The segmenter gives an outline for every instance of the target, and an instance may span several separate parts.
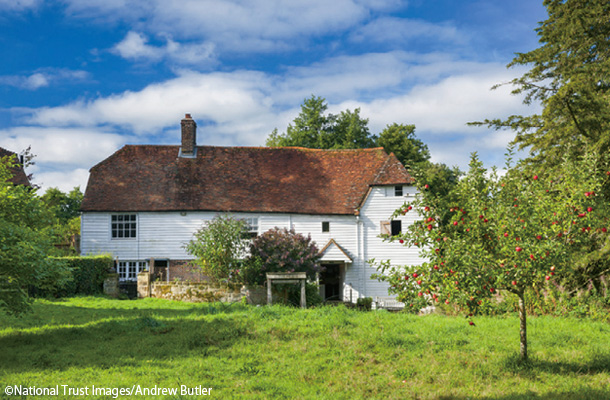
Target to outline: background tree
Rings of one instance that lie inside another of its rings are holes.
[[[244,281],[249,284],[264,284],[266,272],[306,272],[309,279],[313,281],[320,270],[318,263],[320,257],[319,250],[309,235],[297,234],[294,230],[282,229],[275,227],[255,238],[250,246],[250,252],[249,269],[244,271]]]
[[[194,234],[194,238],[185,247],[188,253],[196,257],[195,263],[202,268],[203,272],[213,280],[219,282],[236,281],[241,263],[247,249],[248,229],[247,223],[243,220],[228,216],[219,215],[209,221]]]
[[[345,110],[336,115],[326,113],[328,106],[325,99],[321,97],[312,96],[303,102],[300,113],[288,127],[286,133],[280,135],[276,128],[266,140],[266,145],[272,147],[295,146],[308,148],[327,149],[354,149],[378,147],[383,147],[387,153],[394,153],[407,169],[430,166],[434,173],[449,177],[455,169],[449,169],[442,164],[433,165],[429,163],[430,155],[428,146],[415,136],[415,126],[394,123],[386,127],[378,136],[371,134],[368,125],[369,120],[361,116],[359,107],[353,111]],[[453,182],[454,178],[448,181]]]
[[[419,181],[420,196],[397,211],[396,215],[416,211],[423,217],[409,227],[405,233],[394,238],[407,246],[419,246],[422,258],[428,261],[416,266],[397,267],[384,263],[377,264],[381,273],[374,276],[391,284],[391,291],[415,311],[426,305],[442,302],[460,307],[470,316],[477,313],[481,304],[500,290],[515,294],[519,300],[521,357],[527,359],[526,311],[524,298],[527,287],[543,287],[546,282],[569,271],[571,261],[581,257],[584,248],[599,245],[599,237],[607,237],[610,212],[609,199],[598,191],[608,180],[608,172],[599,170],[597,157],[591,156],[575,161],[565,160],[560,177],[541,169],[539,174],[531,175],[529,169],[509,168],[505,176],[499,177],[495,170],[486,171],[477,157],[473,156],[468,173],[459,182],[453,192],[454,204],[448,205],[444,198],[426,195],[431,186],[426,182]],[[449,215],[448,223],[440,222]]]
[[[55,248],[55,255],[77,254],[76,244],[77,238],[80,233],[80,211],[83,195],[79,187],[75,187],[69,193],[65,193],[57,188],[50,188],[40,197],[47,208],[55,217],[52,226]]]
[[[342,149],[374,147],[375,139],[370,133],[368,127],[368,119],[363,119],[360,115],[360,108],[353,111],[346,110],[337,115],[326,113],[328,107],[325,98],[313,96],[304,100],[299,114],[287,128],[286,133],[279,135],[276,128],[266,141],[266,146],[276,147],[296,146],[300,147],[324,149]]]
[[[531,66],[530,70],[509,83],[515,86],[514,94],[525,94],[525,104],[539,103],[543,106],[541,113],[526,116],[514,115],[506,119],[490,119],[476,124],[484,124],[498,129],[511,127],[516,133],[515,143],[531,152],[530,163],[544,163],[547,167],[560,164],[564,154],[582,155],[586,149],[592,149],[602,154],[610,150],[610,25],[607,20],[610,13],[610,3],[606,0],[544,0],[549,17],[536,29],[541,47],[526,53],[518,53],[509,66]]]
[[[67,224],[71,219],[79,217],[81,204],[84,196],[79,187],[74,187],[69,193],[65,193],[57,188],[48,188],[45,193],[41,197],[41,199],[49,210],[52,211],[61,224]]]
[[[429,147],[420,140],[415,137],[415,125],[408,125],[393,123],[385,128],[380,134],[376,142],[377,146],[382,147],[389,153],[393,152],[406,168],[411,169],[426,162],[430,159]]]
[[[53,248],[49,227],[53,219],[52,215],[37,196],[35,190],[21,185],[13,185],[9,180],[12,176],[11,170],[14,166],[15,160],[2,157],[0,161],[0,307],[12,314],[19,314],[29,309],[29,298],[27,292],[29,286],[38,287],[59,284],[69,279],[70,275],[63,264],[47,257]]]

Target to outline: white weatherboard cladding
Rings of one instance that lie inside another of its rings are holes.
[[[398,242],[388,242],[379,237],[381,230],[380,226],[382,221],[390,221],[393,213],[406,202],[414,200],[416,192],[416,188],[412,186],[403,186],[403,196],[392,196],[393,187],[373,187],[361,210],[360,217],[364,226],[364,234],[363,259],[367,261],[373,259],[377,261],[390,260],[393,266],[421,264],[418,248],[408,248]],[[369,297],[388,297],[388,283],[370,279],[370,275],[378,271],[367,263],[362,269],[365,285],[364,290]],[[416,212],[412,211],[395,219],[402,221],[402,231],[404,232],[407,226],[413,223],[419,217]]]
[[[420,264],[417,249],[408,249],[397,243],[388,243],[379,238],[381,221],[389,221],[392,213],[415,193],[415,187],[405,186],[403,192],[407,197],[395,197],[387,187],[376,187],[372,188],[360,212],[360,216],[350,215],[323,215],[232,213],[235,218],[258,218],[259,234],[275,227],[294,229],[297,233],[310,234],[320,250],[332,239],[342,248],[354,262],[345,264],[344,273],[344,299],[363,297],[388,296],[386,284],[370,279],[370,275],[376,272],[374,268],[367,265],[366,261],[373,258],[380,260],[391,259],[394,265]],[[114,257],[124,260],[146,260],[151,258],[160,259],[185,260],[194,258],[185,251],[184,247],[192,238],[194,233],[207,222],[219,214],[215,212],[137,212],[137,237],[126,239],[112,239],[110,229],[111,215],[117,213],[99,212],[84,212],[82,216],[82,237],[81,242],[82,254],[110,254]],[[417,214],[411,213],[399,218],[403,221],[403,229],[414,220]],[[322,232],[322,222],[329,222],[329,232]]]
[[[150,258],[191,259],[184,249],[185,244],[191,240],[194,233],[208,221],[214,218],[219,213],[211,212],[137,212],[137,237],[126,239],[112,239],[110,232],[110,218],[114,213],[86,213],[82,214],[82,254],[110,253],[121,259],[144,259]],[[355,216],[320,216],[276,214],[233,213],[234,218],[258,218],[259,234],[275,227],[290,229],[294,228],[296,232],[310,235],[320,249],[333,237],[346,251],[356,253],[355,226]],[[322,221],[330,221],[330,232],[322,232]]]

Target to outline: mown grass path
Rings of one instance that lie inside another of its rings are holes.
[[[519,363],[519,329],[517,317],[476,317],[474,328],[461,318],[432,315],[423,317],[383,312],[360,312],[340,307],[327,307],[305,310],[277,306],[267,307],[215,304],[192,304],[152,299],[124,301],[87,297],[53,301],[36,300],[32,312],[21,318],[0,316],[0,398],[6,385],[49,387],[65,384],[75,387],[130,387],[134,386],[177,388],[181,385],[213,387],[211,398],[330,399],[610,399],[610,324],[579,319],[540,317],[529,319],[530,363]]]

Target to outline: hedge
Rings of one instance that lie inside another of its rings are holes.
[[[51,257],[52,259],[62,263],[71,272],[72,278],[60,287],[56,287],[52,292],[48,290],[44,291],[37,291],[36,295],[62,297],[67,297],[79,294],[84,295],[90,295],[102,293],[104,280],[113,266],[113,260],[111,256],[107,255],[102,255],[98,256]]]

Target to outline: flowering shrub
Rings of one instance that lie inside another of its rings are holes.
[[[319,251],[309,235],[307,237],[301,234],[297,234],[294,230],[282,229],[276,227],[255,238],[250,247],[250,257],[243,271],[245,284],[261,284],[265,282],[267,272],[306,272],[309,279],[313,280],[320,269],[318,262],[320,258]]]
[[[454,192],[454,204],[446,204],[442,198],[425,195],[429,185],[419,181],[421,195],[396,211],[396,215],[419,211],[421,218],[400,235],[393,238],[408,246],[417,246],[425,262],[419,265],[404,267],[391,266],[387,263],[379,263],[376,278],[388,282],[393,293],[410,308],[417,310],[430,304],[443,303],[452,305],[466,311],[468,317],[475,315],[484,302],[502,289],[513,293],[519,298],[519,310],[521,317],[521,356],[527,359],[525,302],[524,295],[526,288],[543,286],[565,273],[573,260],[598,249],[606,239],[608,231],[609,202],[602,189],[610,174],[598,168],[598,160],[592,156],[582,160],[564,162],[560,175],[553,176],[543,171],[537,174],[518,168],[509,169],[505,176],[500,177],[494,169],[489,174],[475,155],[470,164],[470,171],[458,184]]]

